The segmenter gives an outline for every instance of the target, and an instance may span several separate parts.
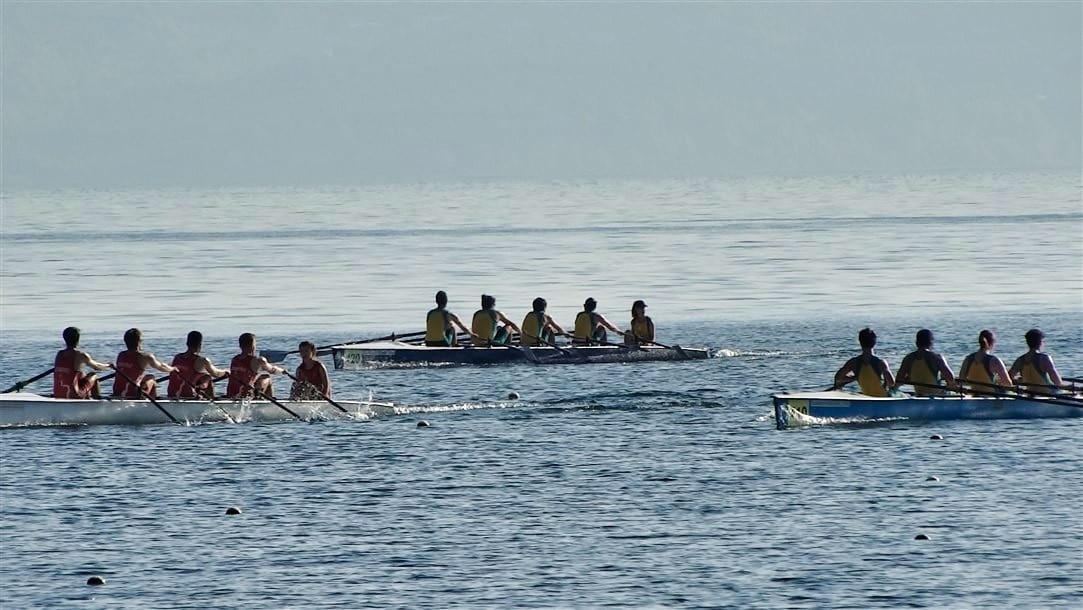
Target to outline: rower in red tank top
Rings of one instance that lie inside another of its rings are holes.
[[[174,356],[172,364],[176,369],[170,376],[166,394],[171,398],[214,398],[214,388],[213,381],[227,374],[226,370],[216,368],[209,359],[201,354],[203,335],[198,331],[190,331],[187,337],[187,351]]]
[[[265,371],[272,374],[280,374],[285,373],[286,369],[272,365],[264,358],[258,355],[256,344],[256,337],[251,333],[243,333],[239,338],[240,353],[232,358],[230,366],[230,375],[227,387],[227,398],[242,398],[252,396],[254,388],[258,396],[273,397],[273,380],[269,375],[260,373]]]
[[[317,357],[316,345],[309,341],[302,341],[299,346],[298,352],[303,360],[297,369],[294,383],[291,388],[291,400],[315,400],[331,397],[331,386],[326,367]]]
[[[99,382],[95,374],[86,375],[81,371],[84,365],[99,371],[105,370],[114,366],[107,363],[100,363],[92,359],[89,354],[77,349],[80,337],[80,330],[75,327],[67,327],[63,332],[66,348],[58,352],[54,360],[53,383],[53,397],[58,398],[75,399],[100,398]]]
[[[140,398],[145,394],[153,398],[157,396],[157,384],[153,375],[144,373],[148,365],[160,371],[172,373],[175,368],[161,362],[152,354],[141,351],[141,345],[142,335],[140,329],[132,328],[125,332],[124,339],[127,349],[119,353],[116,360],[116,367],[117,372],[114,383],[113,396],[125,398]]]

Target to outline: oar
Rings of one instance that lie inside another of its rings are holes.
[[[0,393],[10,393],[20,391],[25,387],[53,373],[56,368],[51,368],[27,380],[18,382],[9,388]]]
[[[691,358],[683,349],[680,345],[671,346],[655,341],[636,338],[633,333],[618,331],[622,335],[627,337],[629,336],[633,337],[636,341],[640,341],[644,343],[658,346],[667,349],[675,351],[684,359],[689,359]]]
[[[1014,392],[1018,395],[1028,397],[1047,397],[1075,402],[1079,402],[1083,406],[1083,398],[1076,397],[1069,394],[1058,394],[1039,392],[1029,389],[1024,385],[1017,384],[1007,388],[1006,387],[973,380],[962,379],[960,382],[973,386],[975,385],[993,388],[1007,389]],[[1056,389],[1051,386],[1043,386],[1052,389]]]
[[[393,334],[382,337],[373,338],[351,341],[340,342],[316,347],[317,352],[329,349],[337,345],[369,343],[383,341],[393,340],[399,338],[421,336],[426,334],[426,330],[403,334]],[[294,354],[299,353],[299,350],[291,350],[287,351],[275,350],[261,350],[261,355],[267,359],[270,363],[278,363],[284,361],[287,356]]]
[[[542,337],[536,337],[536,336],[524,333],[525,336],[539,341],[557,350],[562,354],[580,359],[585,362],[589,360],[587,356],[581,352],[573,348],[571,349],[566,349]]]
[[[178,369],[177,374],[180,379],[197,393],[202,395],[203,397],[220,410],[230,423],[236,424],[237,422],[223,406],[216,401],[210,392],[206,392],[200,388],[191,380],[186,376],[182,375]],[[164,379],[168,379],[168,375],[163,378]],[[212,380],[212,382],[219,380]],[[224,378],[229,375],[225,375]]]
[[[349,411],[333,400],[329,397],[321,393],[321,398],[322,398],[345,414],[350,415]],[[285,373],[288,377],[296,382],[300,382],[300,380],[292,374],[287,371]]]
[[[1070,396],[1041,394],[1036,394],[1032,392],[1027,392],[1016,387],[999,386],[982,382],[962,379],[958,381],[972,385],[967,392],[976,396],[1007,398],[1017,398],[1040,401],[1063,406],[1071,406],[1083,408],[1083,399]],[[974,385],[990,387],[995,390],[984,390],[975,388]]]
[[[252,390],[254,394],[267,400],[280,408],[298,420],[302,420],[302,418],[296,413],[274,398],[256,389],[252,384],[244,383],[245,386]]]
[[[156,399],[152,397],[143,389],[141,385],[137,383],[120,370],[117,370],[115,374],[119,375],[130,384],[136,387],[136,388],[143,397],[147,399],[173,422],[179,424],[180,422],[163,407]]]

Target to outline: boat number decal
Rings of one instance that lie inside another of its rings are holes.
[[[794,411],[803,415],[808,415],[809,411],[809,400],[789,400],[787,403],[790,408]]]
[[[345,351],[344,358],[345,362],[352,364],[359,364],[361,361],[361,354],[358,352]]]

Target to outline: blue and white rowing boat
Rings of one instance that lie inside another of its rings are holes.
[[[1063,398],[1008,396],[984,396],[958,395],[939,397],[918,397],[906,396],[879,398],[838,390],[827,391],[788,393],[772,395],[777,429],[839,422],[884,421],[899,419],[925,420],[976,419],[1018,419],[1083,417],[1083,400]]]
[[[110,398],[96,399],[59,399],[27,392],[0,394],[0,427],[91,425],[135,425],[171,423],[168,417],[147,400]],[[278,406],[266,400],[233,400],[221,399],[211,402],[204,400],[178,400],[159,398],[158,403],[180,422],[188,424],[226,422],[231,418],[237,422],[271,422],[293,420],[293,416]],[[280,403],[305,420],[366,419],[396,412],[393,403],[336,400],[348,413],[344,413],[324,400],[306,401],[279,399]]]
[[[489,365],[522,363],[553,364],[612,363],[656,361],[701,360],[710,357],[707,348],[683,348],[676,346],[670,348],[653,345],[627,346],[617,345],[550,347],[493,346],[489,347],[430,347],[397,341],[384,341],[339,345],[331,347],[335,369],[348,369],[370,367],[393,367],[435,365]]]

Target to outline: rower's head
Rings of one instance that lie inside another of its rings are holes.
[[[860,331],[858,337],[860,346],[864,349],[871,349],[875,347],[877,340],[877,334],[871,329],[867,327]]]
[[[142,338],[141,331],[136,328],[131,328],[126,331],[124,335],[124,340],[126,347],[130,350],[138,349]]]
[[[76,327],[68,327],[63,330],[62,335],[67,348],[73,348],[77,347],[80,340],[81,330]]]
[[[597,301],[592,297],[586,299],[584,303],[584,311],[591,312],[595,310],[597,306]]]
[[[917,332],[915,341],[917,349],[931,349],[934,339],[932,331],[928,329],[923,329]]]
[[[301,341],[298,348],[299,355],[303,358],[315,358],[316,354],[316,347],[312,341]]]
[[[547,307],[547,302],[543,297],[538,297],[533,300],[532,306],[534,312],[544,312]]]
[[[1026,342],[1029,348],[1033,350],[1039,350],[1042,346],[1045,335],[1040,329],[1032,328],[1025,335]]]
[[[481,294],[481,309],[489,309],[495,307],[495,297],[485,294]]]
[[[255,350],[256,344],[256,337],[254,334],[245,332],[239,336],[239,345],[243,352],[251,352]]]
[[[193,353],[201,350],[202,346],[203,336],[201,332],[193,330],[188,333],[186,340],[187,348]]]
[[[636,300],[632,306],[631,313],[633,317],[638,317],[638,315],[643,315],[647,306],[643,300]]]
[[[978,335],[978,346],[982,349],[993,349],[993,346],[997,344],[997,339],[992,330],[982,330]]]
[[[438,307],[444,307],[447,305],[448,299],[446,292],[441,290],[436,293],[435,297],[435,301]]]

